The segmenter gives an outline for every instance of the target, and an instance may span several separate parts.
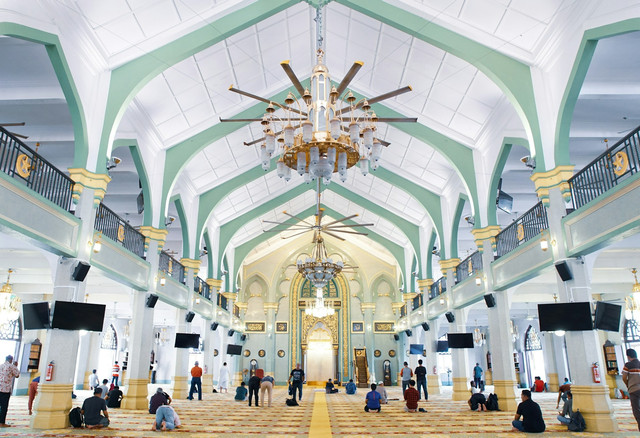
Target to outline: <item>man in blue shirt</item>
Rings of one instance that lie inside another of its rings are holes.
[[[483,370],[479,365],[477,362],[473,370],[475,386],[479,389],[484,390],[482,383],[482,378]]]
[[[375,411],[380,412],[381,410],[380,400],[381,398],[380,394],[376,390],[377,386],[374,382],[371,385],[371,391],[367,393],[365,398],[366,402],[364,409],[366,412]]]
[[[348,383],[346,384],[345,388],[346,394],[350,394],[351,395],[356,393],[357,389],[357,388],[354,382],[353,383],[353,379],[350,379]]]

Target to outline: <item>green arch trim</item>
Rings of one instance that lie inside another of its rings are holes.
[[[213,258],[211,240],[207,229],[203,234],[203,238],[205,242],[207,249],[207,265],[208,269],[207,274],[208,278],[213,278],[214,268],[214,256]]]
[[[180,222],[182,235],[183,243],[182,257],[188,258],[190,254],[190,243],[187,218],[181,198],[178,193],[171,198],[171,202],[174,202]]]
[[[436,231],[432,231],[431,235],[429,239],[429,243],[426,256],[427,260],[426,269],[426,274],[425,279],[432,279],[433,277],[432,267],[433,259],[433,255],[432,250],[435,244],[437,237]],[[442,241],[441,244],[442,249]]]
[[[497,216],[496,197],[499,181],[501,177],[509,155],[513,145],[515,144],[529,147],[527,140],[523,138],[511,137],[504,137],[501,148],[491,177],[487,199],[487,226],[492,226],[497,225]]]
[[[454,211],[453,218],[451,235],[450,252],[450,257],[454,258],[458,257],[458,244],[457,246],[459,228],[459,224],[464,206],[468,199],[464,194],[460,194],[456,207]]]
[[[81,100],[73,79],[73,76],[67,63],[61,43],[56,35],[32,28],[14,23],[0,22],[0,34],[44,45],[59,83],[63,92],[71,116],[74,133],[74,153],[73,168],[86,168],[88,156],[88,140],[85,116]],[[106,174],[106,164],[104,170]]]
[[[234,272],[236,272],[244,261],[251,250],[264,241],[273,236],[272,234],[263,233],[237,247],[235,251],[234,261],[235,260]],[[374,232],[369,231],[367,237],[385,247],[392,255],[400,267],[401,270],[404,265],[404,248]],[[305,217],[315,214],[315,206],[307,209],[296,216]],[[323,205],[326,214],[338,217],[340,213]],[[298,223],[298,221],[292,218],[285,222],[287,228]],[[351,219],[343,223],[351,225],[356,223]]]
[[[106,110],[100,143],[99,156],[106,156],[111,139],[119,122],[127,107],[133,98],[149,81],[168,68],[197,53],[224,40],[237,33],[296,4],[299,0],[269,0],[255,3],[233,12],[207,25],[133,60],[126,63],[112,71]]]
[[[570,164],[569,147],[569,140],[570,128],[576,104],[594,53],[599,40],[610,37],[640,30],[640,17],[622,21],[587,30],[584,34],[574,62],[560,106],[556,125],[555,146],[555,166]]]
[[[532,139],[535,146],[536,159],[541,170],[544,170],[544,160],[539,123],[531,74],[529,66],[505,55],[493,48],[488,47],[384,1],[380,0],[335,0],[340,4],[359,12],[452,54],[473,65],[490,78],[502,90],[513,105],[519,115],[527,133],[528,137]]]
[[[143,220],[143,225],[148,226],[152,225],[153,212],[152,203],[152,199],[148,175],[140,151],[137,139],[116,139],[113,144],[113,150],[114,150],[120,147],[128,147],[132,156],[138,177],[141,183],[142,187],[144,205]]]

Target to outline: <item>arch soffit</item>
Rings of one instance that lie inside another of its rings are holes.
[[[243,294],[246,302],[247,301],[252,298],[250,291],[251,285],[256,282],[259,284],[263,292],[261,296],[262,298],[266,298],[269,293],[268,281],[261,272],[253,272],[249,278],[243,281],[243,284],[247,286],[243,288]]]
[[[189,258],[191,254],[190,251],[189,226],[184,208],[180,194],[175,194],[170,200],[170,202],[175,203],[176,208],[180,221],[183,242],[182,257]]]
[[[153,216],[153,204],[148,175],[137,139],[116,139],[113,144],[112,151],[120,147],[128,147],[130,150],[138,176],[142,186],[144,206],[143,219],[143,225],[148,226],[152,226]]]
[[[555,166],[570,164],[569,149],[569,141],[570,127],[575,107],[593,56],[599,40],[630,32],[640,31],[640,18],[634,18],[586,30],[583,35],[581,43],[577,52],[575,61],[567,83],[561,103],[556,124],[555,145]]]
[[[86,121],[83,106],[60,42],[56,35],[26,26],[8,22],[0,22],[0,34],[44,45],[59,83],[63,92],[71,116],[74,133],[74,153],[73,168],[87,168],[88,150],[88,141]]]

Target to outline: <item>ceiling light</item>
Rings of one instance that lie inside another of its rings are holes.
[[[10,282],[10,277],[13,270],[11,267],[8,271],[8,275],[6,283],[0,288],[0,324],[4,324],[16,320],[20,316],[19,308],[21,300],[14,294]]]
[[[560,337],[564,336],[566,332],[563,330],[556,330],[554,333],[555,335]]]
[[[543,251],[547,251],[549,247],[549,243],[544,233],[544,230],[541,230],[541,235],[540,246],[542,250]]]
[[[478,274],[475,278],[475,282],[476,286],[481,286],[482,284],[482,279]]]
[[[165,286],[166,282],[166,278],[164,274],[163,274],[161,278],[160,279],[160,286]]]
[[[292,168],[308,183],[321,178],[324,184],[329,184],[334,173],[338,173],[342,182],[346,182],[348,169],[358,164],[363,175],[377,168],[383,145],[389,145],[375,137],[378,122],[416,122],[417,118],[378,118],[371,106],[371,102],[379,102],[412,90],[409,86],[369,99],[358,99],[347,87],[362,66],[363,62],[355,62],[338,86],[332,85],[328,69],[323,63],[322,8],[317,8],[316,16],[317,63],[312,72],[308,89],[302,85],[287,61],[280,63],[298,93],[288,92],[283,105],[230,86],[230,91],[265,102],[269,102],[264,115],[259,119],[221,119],[222,122],[245,122],[259,121],[263,127],[264,137],[244,145],[260,144],[260,159],[264,170],[269,171],[272,157],[277,156],[277,175],[287,181],[291,178]]]

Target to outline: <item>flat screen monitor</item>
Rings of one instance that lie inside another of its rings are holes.
[[[51,327],[50,320],[49,302],[38,302],[36,303],[27,303],[23,304],[23,325],[25,330],[49,329]]]
[[[55,301],[53,307],[53,315],[51,327],[66,330],[83,330],[101,332],[103,328],[104,318],[106,306],[101,304],[96,304],[61,301]]]
[[[241,345],[229,344],[227,346],[227,354],[230,355],[241,355],[242,351],[242,347]]]
[[[500,190],[498,193],[498,196],[496,202],[498,208],[503,211],[510,214],[512,212],[513,204],[513,197],[504,192]]]
[[[595,329],[618,332],[620,328],[620,323],[622,311],[622,306],[606,302],[596,301],[595,319],[594,323]]]
[[[538,311],[540,331],[555,331],[559,330],[570,331],[578,331],[593,330],[593,328],[590,302],[576,302],[574,303],[566,303],[538,304]]]
[[[453,349],[457,349],[474,348],[473,336],[472,333],[448,333],[447,338],[448,336],[448,344],[449,348]]]
[[[200,335],[196,333],[197,334],[187,333],[176,333],[174,348],[199,348],[199,339]]]
[[[409,347],[410,353],[411,354],[417,354],[422,355],[424,350],[424,348],[423,344],[410,344],[410,349]]]
[[[448,341],[444,340],[438,340],[437,343],[437,347],[436,351],[439,353],[443,353],[448,352],[449,348],[448,343]]]

